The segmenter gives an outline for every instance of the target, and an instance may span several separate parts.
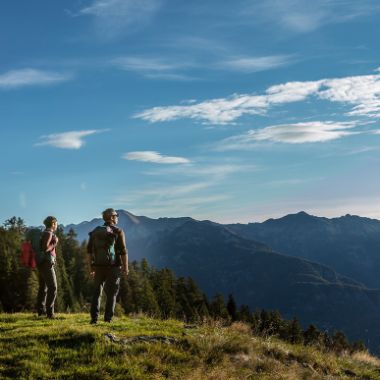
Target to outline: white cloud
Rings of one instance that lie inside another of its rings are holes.
[[[334,1],[328,0],[317,0],[313,1],[305,0],[267,0],[264,2],[247,2],[248,6],[244,9],[244,16],[255,17],[255,21],[263,23],[270,26],[272,30],[282,32],[287,31],[295,33],[305,33],[314,31],[325,25],[346,22],[356,18],[375,13],[379,11],[379,5],[376,1],[370,0],[363,0],[359,2],[355,0]]]
[[[152,56],[121,56],[113,59],[109,62],[114,66],[125,71],[135,72],[148,78],[157,79],[180,80],[197,80],[201,79],[192,74],[190,75],[186,72],[193,70],[235,71],[241,73],[248,73],[269,70],[288,65],[295,62],[295,56],[291,55],[281,55],[259,56],[252,57],[248,56],[235,56],[225,52],[217,57],[211,58],[206,58],[202,55],[202,59],[193,55],[189,57],[187,53],[181,55],[166,53],[165,58]]]
[[[85,143],[84,138],[91,135],[103,132],[106,130],[87,130],[85,131],[73,131],[61,133],[46,135],[40,137],[42,141],[34,145],[39,146],[50,146],[63,149],[80,149]]]
[[[184,67],[184,65],[174,63],[169,61],[167,62],[161,59],[156,58],[136,57],[130,56],[132,57],[120,57],[113,60],[112,63],[113,63],[122,69],[126,70],[142,72],[162,72],[162,71],[166,72],[178,69],[179,68]]]
[[[244,114],[264,114],[268,106],[265,96],[235,95],[229,98],[221,98],[190,105],[161,107],[155,107],[144,111],[135,115],[135,117],[154,122],[168,121],[183,118],[190,118],[204,121],[216,124],[224,124],[232,122]]]
[[[27,69],[12,70],[0,75],[0,89],[9,89],[22,87],[26,86],[41,85],[48,85],[57,83],[69,80],[71,76],[64,74],[38,70],[29,68],[25,68]]]
[[[130,57],[122,57],[116,58],[111,61],[112,64],[121,69],[127,71],[136,72],[148,78],[155,79],[178,80],[193,80],[194,78],[179,72],[182,70],[193,66],[193,64],[189,62],[184,63],[173,57],[171,60],[163,60],[162,58],[129,56]]]
[[[126,153],[121,157],[127,160],[133,160],[138,161],[155,163],[162,164],[185,164],[190,163],[190,160],[182,157],[164,156],[157,152],[153,151],[136,151],[132,152]]]
[[[288,55],[272,55],[274,56],[251,57],[245,57],[235,58],[229,59],[219,64],[220,67],[229,69],[248,73],[255,72],[263,71],[280,67],[285,66],[291,63],[292,57]]]
[[[306,122],[291,124],[284,124],[271,126],[257,130],[251,130],[244,134],[225,139],[218,143],[216,149],[222,151],[226,150],[249,149],[259,141],[267,141],[283,143],[296,144],[322,142],[328,141],[355,134],[362,133],[358,132],[348,131],[346,130],[358,126],[357,122],[336,122],[328,121],[324,122],[318,121]]]
[[[79,15],[87,15],[95,17],[95,26],[99,36],[104,39],[112,39],[128,31],[133,31],[141,28],[148,24],[151,19],[160,8],[164,0],[94,0],[91,5],[82,9],[79,13]]]
[[[300,82],[290,82],[269,87],[263,95],[249,94],[235,94],[227,98],[213,99],[188,105],[154,107],[138,113],[133,117],[153,122],[159,122],[175,120],[181,118],[189,118],[215,124],[221,124],[232,123],[243,115],[263,115],[272,107],[288,103],[304,101],[312,96],[324,100],[351,106],[352,110],[346,114],[350,116],[357,115],[371,117],[380,117],[380,74],[370,75]]]
[[[335,79],[327,79],[323,81],[323,86],[327,89],[323,89],[317,95],[322,99],[326,99],[335,102],[339,102],[348,103],[354,105],[353,110],[348,114],[353,115],[360,115],[376,117],[380,117],[380,75],[369,75],[365,76],[360,76]]]
[[[305,100],[309,96],[317,93],[319,89],[323,83],[323,79],[319,81],[294,82],[290,82],[283,84],[276,85],[269,87],[266,91],[266,99],[267,105],[281,104],[295,102]]]

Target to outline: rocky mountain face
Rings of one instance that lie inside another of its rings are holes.
[[[228,225],[229,229],[243,237],[264,242],[274,249],[282,253],[322,263],[332,268],[338,272],[356,280],[372,288],[380,288],[380,221],[378,220],[349,215],[331,219],[309,215],[304,212],[287,216],[277,219],[270,219],[262,223],[236,224]]]
[[[226,226],[207,221],[197,221],[190,218],[170,218],[152,219],[145,217],[137,217],[125,211],[119,211],[120,216],[119,225],[125,230],[131,260],[145,257],[153,265],[159,267],[168,267],[175,271],[178,276],[192,276],[201,288],[210,296],[221,293],[226,296],[232,293],[239,304],[247,304],[252,308],[278,309],[287,318],[297,317],[304,325],[314,322],[319,328],[331,330],[341,329],[352,339],[361,339],[376,352],[380,353],[380,326],[377,322],[380,314],[380,290],[370,290],[363,283],[343,275],[326,265],[296,256],[287,251],[288,255],[283,254],[275,245],[271,246],[263,237],[270,235],[261,234],[256,240],[244,229],[245,225],[232,225]],[[78,234],[79,241],[86,238],[88,231],[103,222],[99,219],[66,227],[66,231],[72,227]],[[330,220],[323,218],[312,219],[306,214],[297,214],[296,218],[289,216],[294,223],[292,230],[298,229],[300,235],[304,229],[293,219],[304,218],[303,226],[318,224],[323,226]],[[310,245],[319,240],[311,235],[302,239],[294,233],[302,243],[303,252],[309,252],[306,245],[308,240]],[[322,232],[327,227],[319,227]],[[263,224],[277,222],[268,221]],[[338,236],[343,233],[334,232]]]

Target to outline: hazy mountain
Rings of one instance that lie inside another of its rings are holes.
[[[287,319],[296,316],[305,324],[314,323],[324,329],[343,329],[351,339],[364,339],[367,343],[367,337],[371,337],[371,347],[380,352],[380,327],[377,322],[380,309],[380,291],[367,289],[359,283],[341,275],[326,266],[301,259],[273,252],[268,246],[241,237],[216,223],[189,221],[165,236],[161,236],[153,245],[148,260],[157,266],[168,266],[180,275],[193,277],[203,290],[210,296],[219,292],[225,295],[232,293],[239,304],[247,304],[252,308],[278,309]]]
[[[298,257],[306,258],[329,266],[338,272],[363,283],[369,287],[380,288],[380,221],[378,220],[349,215],[330,219],[322,217],[311,216],[304,212],[288,215],[278,219],[270,219],[262,223],[236,224],[227,226],[228,228],[243,237],[264,242],[279,252]]]
[[[252,308],[278,309],[287,319],[296,316],[305,324],[314,323],[323,329],[341,329],[352,339],[363,339],[367,344],[369,336],[372,348],[380,353],[380,327],[377,322],[380,311],[380,291],[368,289],[359,282],[339,274],[327,266],[299,258],[277,253],[267,245],[241,236],[241,230],[236,233],[232,231],[234,226],[225,226],[207,221],[200,222],[189,218],[170,218],[152,219],[144,217],[137,217],[127,212],[120,211],[120,227],[125,228],[131,260],[146,257],[150,263],[158,267],[167,266],[181,276],[191,276],[209,296],[219,293],[226,295],[232,292],[239,304],[247,304]],[[73,226],[67,226],[75,229],[80,237],[86,236],[88,230],[101,223],[99,219]],[[298,214],[307,221],[312,221],[307,214]]]

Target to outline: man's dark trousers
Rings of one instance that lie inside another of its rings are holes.
[[[104,318],[105,321],[111,321],[113,316],[116,303],[116,298],[119,290],[121,274],[121,270],[120,267],[102,267],[98,266],[100,267],[95,267],[94,286],[94,292],[91,307],[91,317],[92,321],[97,321],[99,316],[102,292],[103,288],[106,294],[106,302]]]
[[[45,262],[38,266],[39,282],[39,287],[37,299],[37,309],[39,316],[46,313],[48,317],[54,316],[54,303],[56,298],[57,292],[57,281],[53,263]]]

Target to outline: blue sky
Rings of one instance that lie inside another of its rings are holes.
[[[2,1],[0,16],[0,120],[1,156],[0,219],[4,220],[14,215],[22,217],[29,224],[39,224],[46,215],[53,214],[64,224],[92,219],[108,206],[151,217],[187,216],[227,223],[257,221],[303,210],[313,214],[331,217],[351,213],[380,219],[380,52],[377,33],[380,17],[380,3],[372,0],[265,0],[208,1],[130,0],[67,0],[63,2],[42,0],[37,2],[19,1]]]

